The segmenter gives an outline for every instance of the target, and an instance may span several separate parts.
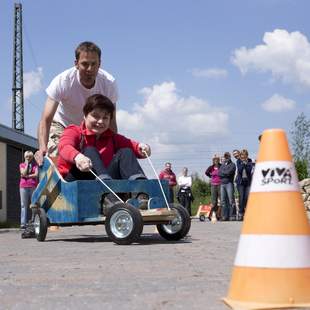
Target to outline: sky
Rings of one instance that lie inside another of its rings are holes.
[[[25,122],[25,133],[36,137],[36,131],[46,98],[45,89],[56,75],[74,65],[74,49],[81,41],[94,41],[102,50],[102,67],[116,78],[119,91],[119,100],[117,104],[117,121],[120,134],[151,145],[152,151],[151,160],[158,174],[167,161],[171,162],[173,171],[179,176],[183,167],[188,167],[190,174],[197,173],[201,176],[211,163],[213,155],[236,149],[247,149],[254,161],[258,150],[258,136],[264,130],[270,128],[284,128],[288,135],[298,115],[303,112],[309,118],[310,108],[310,23],[309,18],[310,0],[234,0],[201,1],[169,0],[144,1],[68,0],[23,0],[23,35]],[[14,1],[2,0],[0,4],[0,38],[2,46],[0,60],[0,100],[1,104],[0,123],[11,127],[12,121],[11,98],[12,94],[13,16]],[[141,164],[149,176],[154,175],[147,160]]]

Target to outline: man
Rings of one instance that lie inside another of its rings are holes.
[[[233,155],[236,160],[237,161],[240,157],[240,151],[236,149],[235,150],[234,149],[232,153]]]
[[[221,181],[221,188],[222,210],[222,220],[224,221],[228,221],[231,217],[231,220],[233,216],[234,200],[234,178],[236,169],[236,165],[231,161],[231,156],[229,152],[225,152],[224,155],[224,163],[220,166],[219,170],[219,174]]]
[[[174,192],[173,188],[175,187],[177,183],[176,180],[176,176],[174,172],[173,172],[171,168],[172,166],[170,162],[166,162],[168,163],[165,163],[165,169],[159,173],[159,179],[163,180],[167,180],[169,183],[169,193],[170,199],[168,199],[170,203],[173,203],[174,201]]]
[[[58,152],[57,148],[60,137],[65,127],[71,124],[79,125],[83,119],[82,109],[88,97],[95,94],[102,94],[109,98],[115,106],[118,98],[116,82],[113,76],[100,68],[101,60],[101,49],[92,42],[83,42],[75,49],[75,66],[63,72],[56,76],[46,90],[47,98],[38,129],[38,133],[39,149],[34,157],[40,166],[43,161],[43,156],[47,153],[52,157],[58,156]],[[110,128],[115,132],[118,132],[115,115],[111,122]]]

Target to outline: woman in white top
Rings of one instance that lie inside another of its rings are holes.
[[[182,175],[178,177],[178,182],[179,190],[177,194],[177,198],[180,204],[184,206],[187,210],[188,211],[190,216],[191,216],[191,204],[194,199],[191,191],[192,181],[192,177],[188,175],[188,171],[187,167],[184,167],[182,171]]]

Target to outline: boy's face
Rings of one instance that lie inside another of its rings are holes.
[[[86,128],[99,135],[106,131],[110,126],[111,119],[111,115],[105,110],[97,109],[95,109],[89,113],[85,116],[84,115],[85,124]]]

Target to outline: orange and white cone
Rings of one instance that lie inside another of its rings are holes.
[[[289,149],[285,132],[280,129],[270,129],[263,132],[253,178],[237,252],[235,260],[228,296],[223,301],[234,309],[270,309],[304,307],[310,309],[310,227],[303,204],[296,172]]]

